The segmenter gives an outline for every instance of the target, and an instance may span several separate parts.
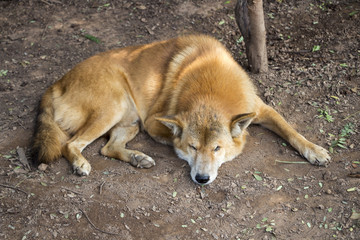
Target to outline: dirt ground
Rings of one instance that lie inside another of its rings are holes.
[[[245,46],[234,20],[235,0],[226,1],[208,0],[139,0],[135,1],[95,0],[82,1],[68,0],[43,0],[5,1],[0,2],[0,232],[0,239],[360,239],[360,178],[355,178],[360,170],[359,122],[360,112],[360,2],[356,0],[343,1],[337,0],[264,0],[265,15],[268,38],[269,74],[259,76],[252,76],[262,98],[276,109],[298,130],[310,140],[331,150],[332,162],[327,168],[311,166],[278,136],[258,126],[251,126],[247,145],[242,155],[221,167],[217,179],[208,186],[201,187],[191,181],[187,162],[178,159],[171,148],[155,142],[143,132],[128,146],[142,151],[154,158],[157,165],[149,170],[137,169],[128,164],[101,156],[99,150],[106,140],[99,139],[84,150],[84,155],[90,162],[93,168],[90,176],[82,177],[73,174],[70,165],[63,158],[44,169],[28,168],[22,162],[25,158],[31,162],[30,151],[38,103],[44,90],[79,62],[92,55],[109,49],[169,38],[188,33],[207,33],[222,41],[230,50],[237,61],[246,68]]]

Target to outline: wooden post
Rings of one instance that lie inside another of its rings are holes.
[[[248,59],[248,63],[250,68],[252,72],[256,73],[260,73],[267,72],[268,68],[268,64],[266,48],[266,33],[264,19],[263,4],[263,0],[238,0],[235,9],[235,15],[236,21],[241,33],[244,38],[246,49],[246,54]]]

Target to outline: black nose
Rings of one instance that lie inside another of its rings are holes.
[[[203,184],[207,183],[208,182],[210,178],[209,175],[205,175],[197,174],[195,177],[195,179],[198,183]]]

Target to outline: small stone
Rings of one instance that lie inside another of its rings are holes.
[[[326,171],[323,175],[323,179],[326,180],[330,180],[332,176],[330,175],[332,175],[330,171]]]
[[[328,190],[327,188],[326,193],[330,195],[331,193],[332,195],[332,192],[329,188]]]
[[[143,10],[147,9],[148,8],[144,5],[140,5],[139,7],[138,5],[138,9]]]
[[[297,212],[299,210],[297,208],[293,208],[291,209],[293,212]]]
[[[48,165],[43,163],[42,163],[38,166],[38,170],[43,171],[45,171],[47,169]]]

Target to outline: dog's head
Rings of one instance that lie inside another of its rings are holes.
[[[231,160],[241,153],[245,143],[246,129],[255,116],[255,113],[249,113],[236,115],[229,119],[220,114],[204,109],[196,112],[184,112],[175,116],[169,116],[156,119],[170,129],[173,135],[173,142],[174,148],[178,156],[188,162],[191,168],[191,176],[194,182],[200,184],[208,184],[215,180],[217,176],[219,167],[225,162]]]

